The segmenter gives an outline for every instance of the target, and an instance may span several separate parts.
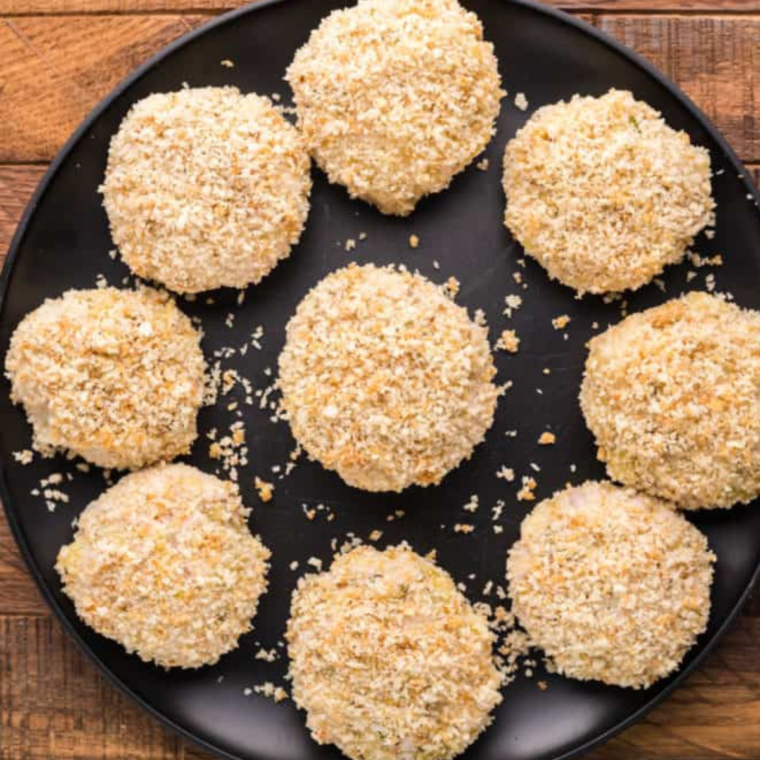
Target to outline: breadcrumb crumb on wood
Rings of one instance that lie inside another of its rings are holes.
[[[552,325],[555,330],[561,330],[565,329],[572,319],[568,315],[564,314],[552,319]]]
[[[458,523],[454,525],[454,532],[459,533],[468,534],[474,532],[475,526],[471,524],[466,524]]]
[[[235,65],[233,61],[229,59],[224,59],[220,61],[220,65],[221,65],[226,68],[234,68]]]
[[[514,99],[514,103],[517,108],[522,111],[526,111],[529,106],[528,101],[524,93],[518,92]]]
[[[416,234],[412,234],[409,238],[409,246],[413,249],[417,249],[420,244],[420,238]]]
[[[539,445],[551,445],[555,444],[557,439],[555,434],[549,431],[544,431],[540,436],[538,440]]]
[[[480,171],[484,172],[488,170],[490,163],[488,158],[484,158],[476,164],[476,168]]]

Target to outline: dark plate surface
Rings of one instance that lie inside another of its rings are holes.
[[[283,342],[284,324],[303,295],[325,274],[351,261],[404,263],[439,282],[454,274],[461,282],[460,303],[485,310],[493,335],[513,326],[523,341],[518,355],[497,357],[501,381],[514,380],[514,386],[500,402],[496,423],[474,457],[435,488],[410,490],[403,495],[375,495],[353,490],[314,463],[302,462],[287,479],[277,480],[270,467],[284,464],[293,445],[287,424],[269,422],[269,411],[243,406],[251,463],[239,470],[244,498],[255,509],[250,523],[274,552],[270,590],[261,604],[254,631],[216,666],[193,672],[166,672],[145,664],[79,623],[52,567],[60,546],[72,539],[72,520],[105,486],[96,468],[86,476],[61,457],[21,467],[11,453],[29,447],[31,433],[21,410],[10,405],[6,380],[0,391],[0,446],[3,500],[15,535],[46,597],[77,640],[114,681],[170,725],[223,755],[261,760],[301,760],[339,756],[336,750],[313,744],[291,700],[280,704],[243,691],[266,681],[282,682],[286,658],[271,664],[254,659],[259,642],[269,649],[281,640],[292,588],[311,555],[330,560],[330,540],[352,531],[364,539],[375,527],[384,531],[380,546],[406,539],[421,553],[436,547],[440,563],[478,599],[486,581],[503,582],[505,555],[530,504],[516,501],[517,486],[494,477],[503,464],[539,480],[538,499],[567,483],[604,476],[579,410],[577,394],[592,322],[605,326],[620,319],[620,306],[589,297],[578,302],[571,291],[550,281],[536,264],[518,265],[521,252],[502,225],[501,157],[504,145],[535,108],[575,94],[601,94],[612,86],[628,89],[662,111],[671,125],[685,130],[712,154],[719,219],[714,239],[699,238],[697,249],[703,256],[722,252],[726,264],[714,271],[718,289],[732,292],[739,305],[760,307],[760,219],[757,196],[724,140],[680,93],[643,62],[586,25],[523,1],[466,0],[464,4],[479,14],[496,49],[509,98],[503,104],[497,136],[486,152],[491,167],[484,172],[471,167],[445,192],[424,201],[409,219],[387,218],[328,184],[316,169],[311,215],[300,247],[237,307],[235,291],[215,292],[215,304],[179,302],[184,310],[203,319],[206,357],[222,346],[241,346],[259,324],[264,326],[263,349],[222,361],[265,389]],[[189,36],[147,65],[107,100],[63,149],[26,213],[5,267],[0,322],[0,357],[5,355],[11,333],[24,314],[67,289],[92,287],[100,273],[117,285],[129,272],[106,254],[113,246],[97,191],[105,166],[108,142],[130,105],[145,95],[182,86],[234,84],[246,91],[289,94],[281,77],[294,52],[318,21],[345,0],[287,0],[238,11]],[[521,678],[508,687],[494,724],[465,755],[479,760],[556,758],[584,750],[636,719],[676,683],[678,676],[640,692],[574,682],[541,673],[532,680]],[[682,674],[706,652],[744,600],[760,562],[760,509],[754,505],[693,517],[718,555],[710,628],[687,658]],[[666,294],[653,284],[628,299],[631,312],[655,305],[688,289],[705,288],[706,267],[687,284],[688,263],[666,270]],[[49,513],[43,499],[29,494],[53,470],[76,473],[65,487],[72,501]],[[225,429],[238,418],[222,404],[201,411],[201,430]],[[260,505],[251,485],[255,474],[276,482],[275,500]],[[203,435],[189,460],[206,471],[216,471]],[[303,506],[329,505],[336,517],[329,523],[322,512],[312,523],[303,517]],[[518,293],[525,303],[510,320],[502,314],[505,294]],[[500,498],[506,502],[499,535],[492,531],[491,508]],[[537,447],[537,437],[546,428],[558,434],[557,447]],[[480,496],[481,509],[473,516],[461,510],[473,492]],[[565,313],[573,318],[566,332],[553,330],[551,319]],[[475,522],[477,531],[469,536],[452,532],[455,522]],[[515,108],[511,99],[522,90],[531,104],[526,114]],[[368,233],[355,252],[345,253],[344,241]],[[522,290],[511,275],[520,270],[529,288]],[[407,245],[411,232],[422,238],[417,251]],[[237,313],[232,329],[224,325],[230,311]],[[405,510],[403,519],[385,521],[396,510]],[[536,688],[539,677],[550,683],[546,692]],[[225,58],[236,62],[232,70],[219,64]],[[243,400],[235,390],[223,401]],[[299,571],[289,570],[291,560],[301,561]]]

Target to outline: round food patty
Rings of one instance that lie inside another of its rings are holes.
[[[260,282],[299,240],[309,212],[310,162],[300,135],[267,98],[253,94],[243,95],[234,87],[205,87],[151,95],[134,104],[111,142],[106,176],[101,189],[114,240],[125,262],[136,275],[161,283],[178,293],[193,293],[226,286],[240,288]]]
[[[670,129],[659,113],[645,103],[635,100],[630,92],[612,90],[600,98],[575,96],[571,100],[539,108],[508,144],[505,152],[503,184],[507,200],[505,223],[528,255],[534,257],[552,277],[582,293],[602,293],[634,290],[650,282],[667,265],[680,261],[698,233],[714,222],[709,151],[692,145],[687,134]]]
[[[307,714],[307,725],[318,744],[335,744],[352,760],[444,760],[462,753],[491,722],[491,711],[500,701],[501,676],[494,665],[492,650],[494,639],[485,617],[475,612],[466,598],[459,592],[449,574],[403,545],[382,552],[364,545],[336,559],[328,572],[302,577],[293,598],[287,632],[294,700]]]
[[[203,400],[205,363],[200,346],[200,335],[170,297],[151,289],[128,290],[108,289],[72,290],[58,298],[48,300],[24,318],[15,330],[6,359],[6,372],[11,381],[13,402],[22,403],[33,427],[35,448],[46,454],[65,448],[101,467],[134,469],[188,453],[197,435],[197,414]]]
[[[126,476],[89,505],[80,516],[73,542],[61,549],[56,566],[66,594],[71,598],[81,619],[99,633],[120,643],[128,652],[164,667],[195,668],[216,662],[223,654],[237,647],[239,637],[250,629],[260,596],[266,591],[269,551],[249,530],[245,521],[250,511],[243,506],[236,486],[185,464],[162,465]]]
[[[279,385],[293,434],[309,455],[337,473],[350,485],[370,491],[400,491],[409,486],[435,484],[472,453],[492,423],[500,389],[493,383],[495,370],[485,327],[477,324],[437,286],[422,276],[388,267],[350,265],[327,276],[303,299],[286,328],[286,343],[279,359]]]
[[[540,503],[522,522],[520,539],[509,552],[507,572],[514,613],[533,641],[547,653],[562,675],[581,680],[596,680],[623,687],[645,688],[676,670],[698,636],[705,630],[710,612],[710,594],[715,556],[709,551],[706,538],[679,513],[659,500],[604,482],[589,482],[567,489]]]
[[[597,442],[599,459],[605,462],[611,479],[668,500],[685,509],[725,507],[754,500],[760,493],[760,312],[745,310],[709,294],[696,292],[629,317],[591,340],[580,397],[584,417]]]
[[[408,215],[423,196],[441,191],[487,146],[493,135],[503,93],[492,43],[484,42],[482,26],[476,15],[463,9],[455,0],[362,0],[352,8],[335,11],[325,18],[296,55],[285,75],[294,92],[299,126],[312,156],[332,182],[346,186],[351,196],[370,202],[387,214]]]

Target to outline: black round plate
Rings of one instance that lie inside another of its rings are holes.
[[[564,15],[521,0],[464,0],[483,20],[487,37],[495,43],[508,98],[503,104],[497,135],[486,152],[491,167],[484,173],[471,166],[447,191],[425,200],[409,219],[388,218],[330,185],[316,169],[311,215],[300,246],[259,287],[251,288],[241,308],[233,291],[215,292],[215,303],[180,301],[184,310],[203,319],[207,357],[220,347],[243,345],[258,325],[265,326],[263,348],[222,362],[249,377],[260,390],[270,384],[286,322],[305,292],[327,273],[350,262],[403,263],[439,282],[454,274],[461,282],[460,304],[485,310],[493,335],[510,325],[523,340],[517,356],[498,355],[501,380],[515,383],[499,404],[496,423],[471,460],[434,488],[410,490],[402,495],[374,495],[352,489],[314,463],[302,462],[289,477],[278,481],[270,467],[286,462],[293,443],[286,423],[272,424],[269,410],[243,405],[251,463],[239,469],[244,498],[255,507],[251,522],[274,552],[270,591],[261,604],[254,630],[216,666],[192,672],[167,672],[146,664],[82,625],[61,589],[53,565],[60,546],[72,539],[72,520],[105,486],[96,468],[86,476],[62,457],[21,466],[11,453],[29,447],[31,433],[21,410],[10,405],[6,380],[0,393],[2,496],[12,528],[35,578],[68,630],[114,682],[169,725],[221,755],[260,760],[303,760],[338,756],[337,750],[312,743],[292,700],[279,704],[243,691],[266,681],[282,682],[287,658],[270,664],[254,658],[260,643],[268,648],[281,642],[292,589],[310,557],[331,558],[331,539],[383,530],[380,546],[406,540],[422,553],[437,548],[439,561],[477,599],[487,580],[503,583],[505,555],[530,504],[516,501],[517,486],[494,477],[502,464],[538,479],[538,499],[569,483],[604,477],[576,402],[587,342],[595,321],[603,327],[620,319],[620,305],[589,298],[579,301],[532,262],[520,265],[521,251],[502,226],[501,156],[506,142],[536,107],[578,94],[601,94],[611,87],[630,89],[712,153],[718,209],[717,235],[697,241],[702,255],[724,254],[725,265],[714,271],[719,290],[731,291],[740,305],[760,307],[760,219],[757,195],[727,143],[685,97],[644,62],[592,28]],[[282,76],[294,53],[321,18],[345,0],[292,0],[264,3],[229,14],[171,46],[107,98],[67,144],[44,179],[19,228],[3,273],[0,354],[4,357],[12,331],[24,314],[68,289],[92,287],[100,273],[117,285],[129,272],[106,254],[112,244],[97,188],[103,177],[109,140],[132,103],[150,93],[190,86],[233,84],[245,91],[288,94]],[[533,679],[521,678],[507,688],[493,725],[467,753],[467,758],[513,760],[567,757],[611,736],[661,699],[713,644],[747,596],[760,562],[760,509],[753,505],[691,518],[705,531],[718,558],[710,626],[677,675],[643,692],[549,677],[539,669]],[[653,284],[628,298],[630,310],[640,310],[705,284],[706,268],[687,284],[688,263],[667,269],[665,294]],[[71,503],[51,511],[31,491],[52,471],[72,472]],[[227,428],[237,417],[222,403],[201,412],[201,431]],[[277,483],[274,501],[260,505],[251,486],[255,474]],[[189,460],[206,471],[216,470],[203,434]],[[502,314],[507,293],[519,294],[525,303],[510,320]],[[492,531],[491,506],[504,499],[501,535]],[[325,511],[309,522],[302,509],[328,504],[336,518],[328,523]],[[536,440],[545,428],[558,434],[558,446],[539,447]],[[473,516],[461,509],[473,492],[480,496],[481,509]],[[565,332],[553,329],[551,319],[565,313],[573,319]],[[511,103],[516,92],[526,92],[530,105],[525,114]],[[368,238],[349,254],[342,245],[364,230]],[[474,534],[454,533],[458,521],[477,524]],[[415,251],[407,243],[412,232],[423,241]],[[522,272],[527,290],[514,282],[515,271]],[[224,325],[230,311],[237,312],[232,329]],[[386,521],[396,509],[406,512],[402,518]],[[546,692],[536,687],[538,678],[549,682]]]

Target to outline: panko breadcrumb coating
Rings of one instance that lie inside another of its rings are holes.
[[[709,151],[692,145],[687,134],[670,129],[659,113],[645,103],[635,100],[630,92],[613,90],[600,98],[575,96],[571,100],[540,108],[509,143],[505,152],[503,185],[507,198],[505,223],[528,254],[534,257],[554,278],[582,293],[601,293],[634,290],[650,282],[667,265],[680,261],[697,233],[714,222]]]
[[[611,479],[671,501],[685,509],[725,507],[752,501],[760,494],[760,313],[740,308],[711,295],[697,292],[629,317],[591,341],[580,397],[584,417],[597,442],[599,459],[605,462]]]
[[[492,424],[499,390],[493,382],[495,371],[485,328],[470,320],[466,310],[452,302],[439,287],[421,276],[389,267],[352,265],[326,276],[302,301],[287,326],[286,344],[279,358],[279,385],[293,434],[309,455],[330,470],[335,470],[350,485],[370,491],[400,491],[411,485],[435,485],[473,451]]]
[[[507,572],[514,612],[534,643],[549,655],[562,675],[582,680],[596,680],[624,687],[645,688],[676,670],[696,639],[706,628],[710,610],[710,593],[715,557],[709,550],[706,538],[680,514],[661,501],[606,482],[589,482],[567,489],[540,503],[522,522],[520,539],[509,552]]]
[[[206,87],[151,95],[134,104],[111,142],[108,165],[102,191],[113,238],[128,266],[139,276],[156,281],[179,293],[193,293],[225,286],[243,288],[264,278],[298,241],[308,215],[311,184],[309,159],[300,136],[268,99],[254,94],[243,95],[234,87]]]
[[[224,653],[236,648],[240,636],[249,630],[261,595],[266,591],[269,551],[249,530],[245,521],[250,511],[243,506],[236,486],[185,464],[161,465],[126,476],[87,507],[80,516],[74,541],[60,550],[56,568],[80,618],[100,634],[120,643],[128,652],[164,667],[195,668],[216,662]]]
[[[491,141],[503,94],[492,43],[484,42],[482,25],[475,14],[464,10],[455,0],[362,0],[353,8],[335,11],[325,18],[296,55],[285,77],[293,89],[298,115],[298,123],[312,156],[333,183],[345,185],[351,196],[368,201],[387,214],[408,215],[423,196],[443,190]]]
[[[466,598],[459,592],[449,574],[403,545],[382,552],[364,545],[336,559],[328,572],[302,577],[293,597],[287,635],[294,701],[307,712],[307,725],[318,744],[335,744],[352,760],[443,760],[461,754],[491,722],[491,710],[501,702],[501,677],[494,664],[492,650],[494,639],[485,617],[475,612]]]
[[[188,453],[197,435],[196,417],[203,399],[205,365],[198,332],[169,296],[145,287],[136,291],[106,288],[90,290],[70,290],[61,297],[47,301],[23,319],[14,332],[6,359],[6,373],[12,384],[12,401],[23,404],[34,432],[34,447],[45,455],[64,448],[101,467],[133,469]]]

